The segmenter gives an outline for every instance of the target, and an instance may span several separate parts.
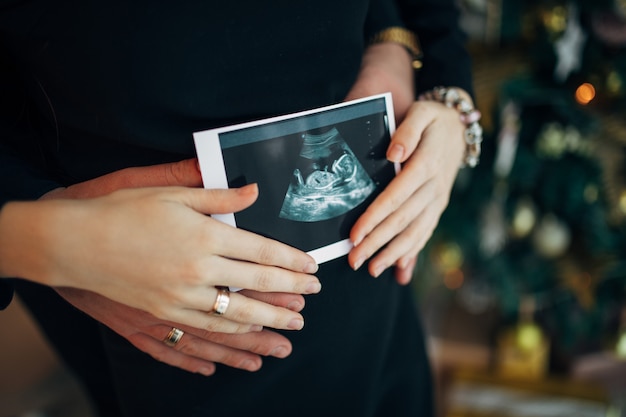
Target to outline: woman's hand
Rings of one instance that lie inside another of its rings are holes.
[[[315,270],[315,263],[307,254],[283,244],[219,222],[205,214],[237,212],[252,204],[258,195],[257,186],[251,185],[239,189],[217,190],[177,187],[155,187],[120,190],[103,197],[81,200],[53,199],[46,201],[47,209],[41,221],[46,231],[38,241],[42,249],[33,252],[47,253],[48,257],[29,260],[32,275],[47,274],[51,285],[62,285],[90,290],[127,305],[144,310],[159,318],[207,330],[232,333],[249,331],[254,326],[265,326],[281,329],[301,329],[304,319],[298,313],[248,298],[238,293],[230,293],[230,305],[222,316],[206,313],[212,309],[218,294],[217,286],[230,286],[266,292],[284,292],[296,294],[317,293],[321,287],[317,278],[308,274]]]
[[[259,370],[262,364],[262,356],[271,356],[283,359],[291,353],[292,346],[288,339],[278,333],[266,330],[241,334],[229,334],[212,332],[161,320],[143,311],[116,302],[92,292],[73,288],[59,287],[56,291],[73,305],[113,330],[129,341],[138,349],[150,355],[157,360],[188,371],[208,376],[214,374],[217,363],[249,371]],[[243,295],[266,303],[299,311],[304,307],[304,299],[301,295],[274,293],[265,293],[243,290]],[[185,332],[179,342],[171,348],[162,342],[173,326]]]
[[[190,371],[210,375],[218,363],[252,371],[259,369],[262,354],[284,358],[291,353],[291,343],[283,336],[267,330],[260,331],[262,326],[297,329],[302,327],[303,294],[314,293],[320,290],[319,280],[310,274],[318,269],[313,259],[305,253],[271,240],[217,222],[205,214],[239,211],[253,203],[258,193],[255,185],[233,190],[208,190],[178,187],[155,188],[161,186],[200,187],[201,179],[196,159],[176,163],[126,169],[46,194],[38,203],[9,203],[2,209],[3,231],[0,241],[3,258],[16,261],[1,265],[1,274],[8,276],[36,277],[37,282],[58,286],[57,290],[67,301],[127,339],[137,348],[166,363]],[[215,285],[229,285],[260,290],[244,290],[231,296],[232,300],[223,316],[210,315],[216,296]],[[162,343],[173,327],[183,330],[185,334],[174,347]],[[9,220],[23,219],[27,224]]]
[[[417,255],[428,241],[449,201],[450,194],[463,157],[465,143],[463,137],[465,128],[457,111],[438,102],[418,101],[411,105],[407,115],[392,138],[387,154],[388,160],[402,163],[402,170],[368,208],[353,226],[350,236],[355,245],[349,256],[350,265],[356,270],[371,257],[368,268],[371,275],[377,277],[388,267],[396,265],[396,278],[401,285],[410,282]]]
[[[352,228],[350,237],[355,246],[350,253],[348,259],[353,268],[357,269],[369,259],[368,271],[375,277],[391,266],[395,266],[395,277],[400,284],[408,284],[412,277],[418,254],[431,236],[449,200],[449,196],[461,162],[465,144],[463,139],[464,127],[457,111],[435,102],[415,102],[413,69],[410,56],[403,46],[389,41],[369,46],[366,50],[359,75],[346,100],[387,92],[391,92],[398,126],[387,152],[388,161],[402,163],[402,169],[399,174],[368,208]],[[462,92],[464,98],[471,102],[469,95]]]
[[[2,210],[18,210],[30,223],[28,229],[37,236],[15,233],[15,240],[8,246],[21,269],[7,272],[13,276],[44,277],[37,281],[56,286],[69,286],[97,292],[111,299],[148,312],[159,318],[207,330],[223,332],[245,332],[260,326],[284,329],[301,329],[304,319],[296,312],[248,298],[241,294],[231,293],[229,306],[223,316],[208,314],[215,303],[218,291],[216,286],[232,286],[266,292],[283,292],[297,294],[310,294],[320,291],[319,279],[311,275],[317,268],[314,260],[303,252],[278,242],[224,224],[211,218],[207,214],[237,212],[251,205],[259,195],[256,185],[227,190],[210,190],[182,187],[154,187],[159,184],[173,184],[198,185],[201,180],[195,159],[178,163],[127,169],[49,193],[36,203],[11,203]],[[118,191],[110,192],[121,187],[146,187]],[[17,250],[29,245],[31,250]]]

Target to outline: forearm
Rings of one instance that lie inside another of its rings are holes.
[[[48,285],[64,285],[68,283],[48,273],[49,269],[48,264],[53,261],[51,252],[57,248],[57,236],[63,232],[66,219],[72,218],[76,219],[77,212],[68,201],[51,201],[49,202],[10,202],[4,205],[0,212],[0,277],[17,277]]]

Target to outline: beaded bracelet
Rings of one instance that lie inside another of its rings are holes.
[[[464,158],[464,165],[474,168],[478,164],[481,153],[481,145],[483,138],[483,130],[479,122],[481,115],[480,111],[474,108],[471,103],[462,97],[456,88],[436,87],[435,88],[420,95],[418,100],[431,100],[443,103],[448,107],[456,109],[460,114],[460,118],[462,122],[467,127],[464,133],[464,137],[466,144],[466,150]]]

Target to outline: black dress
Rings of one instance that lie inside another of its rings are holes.
[[[84,181],[122,168],[174,161],[194,156],[193,131],[341,102],[355,80],[366,40],[379,29],[404,24],[419,32],[426,54],[425,69],[418,77],[420,90],[439,84],[458,85],[470,90],[468,60],[457,25],[452,1],[325,0],[316,2],[239,0],[219,2],[201,1],[20,1],[0,1],[2,115],[0,123],[0,203],[14,199],[34,199],[54,188]],[[285,359],[266,358],[262,369],[254,374],[222,366],[213,377],[201,377],[158,362],[60,299],[52,289],[15,279],[14,285],[65,362],[80,376],[102,415],[147,416],[240,416],[248,415],[349,416],[402,416],[431,415],[433,411],[431,378],[422,333],[410,287],[399,287],[389,272],[374,280],[364,270],[352,272],[344,257],[322,265],[318,275],[324,288],[319,295],[308,296],[305,311],[306,326],[302,331],[285,333],[293,343],[293,354]]]

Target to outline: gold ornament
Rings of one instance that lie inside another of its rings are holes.
[[[531,198],[529,197],[523,197],[517,203],[513,215],[511,227],[511,235],[515,238],[524,238],[529,235],[535,226],[537,218],[536,208]]]
[[[571,240],[571,233],[568,226],[552,214],[546,214],[541,220],[539,224],[533,233],[532,239],[534,248],[538,253],[547,258],[556,258],[564,254],[569,247]]]
[[[558,158],[566,151],[567,145],[563,128],[560,124],[555,122],[546,124],[542,129],[539,135],[536,146],[537,153],[541,156],[547,157]]]
[[[541,328],[533,322],[522,322],[524,323],[519,323],[516,332],[516,340],[517,348],[522,352],[529,353],[541,348],[543,336]]]
[[[615,351],[617,358],[622,360],[626,360],[626,307],[622,310],[621,317],[621,323],[616,345],[615,347]]]
[[[566,152],[575,154],[587,157],[590,156],[593,150],[593,143],[587,138],[583,137],[579,130],[575,127],[571,125],[564,127],[556,122],[545,124],[540,133],[539,133],[535,147],[538,155],[547,158],[559,158]]]
[[[626,188],[624,191],[623,189],[618,200],[618,207],[622,217],[626,217]]]
[[[595,184],[589,184],[585,186],[583,193],[583,197],[585,201],[589,204],[593,204],[594,203],[598,200],[599,194],[598,186]]]
[[[607,75],[606,81],[606,88],[610,96],[614,97],[618,97],[622,95],[623,91],[623,81],[620,75],[617,71],[613,70]]]
[[[626,360],[626,329],[620,332],[616,346],[616,355],[619,359],[624,360]]]
[[[566,30],[568,22],[568,11],[566,7],[561,6],[557,6],[547,10],[544,10],[541,14],[541,19],[550,36],[550,37],[554,38],[559,36]]]
[[[504,330],[498,337],[497,342],[495,363],[497,372],[504,377],[527,379],[541,379],[546,375],[548,367],[548,356],[550,343],[543,330],[533,321],[534,301],[531,297],[527,297],[522,302],[520,308],[520,318],[517,324]]]

